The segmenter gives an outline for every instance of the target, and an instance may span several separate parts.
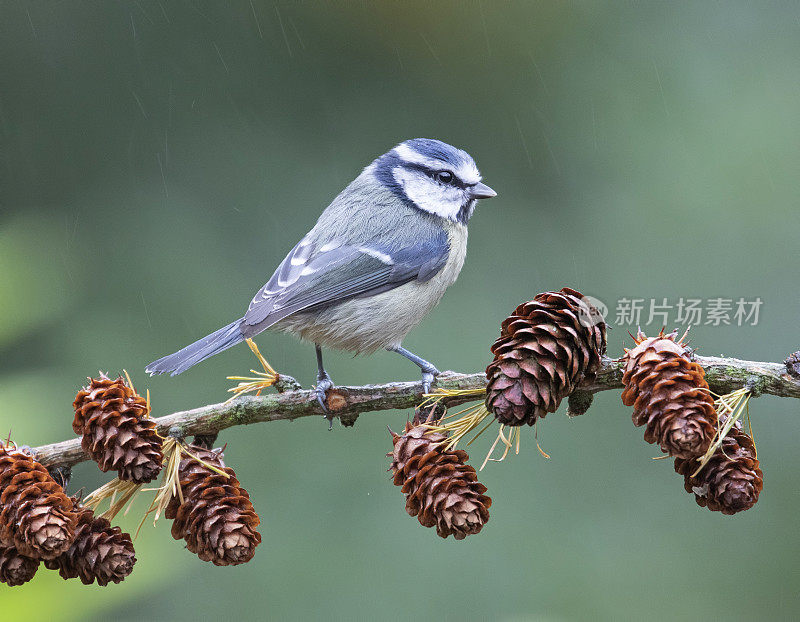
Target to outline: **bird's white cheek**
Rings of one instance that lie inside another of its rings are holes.
[[[429,212],[448,219],[455,219],[461,207],[462,199],[462,192],[457,188],[442,186],[430,180],[427,176],[398,167],[393,172],[395,179],[403,188],[407,197],[422,209]]]

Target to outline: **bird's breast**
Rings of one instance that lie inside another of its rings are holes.
[[[434,276],[431,281],[438,280],[438,284],[445,289],[454,283],[460,273],[465,260],[467,247],[467,227],[459,223],[455,223],[449,222],[446,228],[446,232],[448,236],[449,248],[448,257],[446,262],[441,271]]]

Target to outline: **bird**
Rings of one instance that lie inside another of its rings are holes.
[[[324,210],[313,228],[293,247],[266,284],[256,293],[242,317],[178,351],[152,362],[144,369],[151,375],[178,375],[194,365],[268,329],[286,332],[315,345],[318,373],[314,396],[332,426],[325,399],[334,384],[323,363],[322,347],[368,355],[382,349],[400,354],[420,368],[423,393],[428,393],[439,372],[435,365],[402,347],[403,339],[440,301],[447,288],[455,282],[465,261],[468,223],[479,200],[495,197],[497,193],[483,182],[476,163],[467,152],[436,139],[415,138],[400,143],[370,163]]]

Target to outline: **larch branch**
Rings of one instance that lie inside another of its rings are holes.
[[[321,410],[312,391],[297,389],[261,396],[243,396],[231,402],[207,405],[190,410],[177,412],[155,419],[158,431],[163,435],[184,436],[213,434],[230,427],[270,421],[289,420],[313,416],[322,417]],[[800,398],[800,379],[789,374],[784,363],[756,362],[730,358],[696,356],[696,360],[703,366],[711,390],[720,395],[747,386],[757,395],[768,394],[781,397]],[[329,392],[329,406],[331,411],[345,426],[352,426],[359,414],[397,409],[411,409],[422,401],[421,383],[417,381],[346,387],[337,387]],[[79,437],[70,440],[34,448],[40,461],[48,467],[71,466],[90,458],[82,450]],[[606,358],[594,382],[579,389],[591,393],[622,388],[622,361]],[[436,386],[441,389],[480,389],[485,387],[486,379],[483,373],[464,374],[453,372],[444,372],[438,377]],[[453,396],[445,399],[446,405],[451,406],[474,400],[474,397]]]

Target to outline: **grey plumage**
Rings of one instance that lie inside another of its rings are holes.
[[[244,318],[243,331],[247,337],[258,333],[297,311],[313,309],[319,310],[355,297],[374,295],[416,279],[422,282],[428,281],[446,262],[449,249],[448,236],[440,224],[427,214],[420,218],[412,208],[398,203],[388,191],[368,181],[372,171],[365,171],[327,208],[315,226],[284,260],[270,280],[254,298]],[[298,254],[302,254],[303,261],[291,262]],[[373,217],[377,213],[382,215],[380,219]]]
[[[293,248],[263,288],[255,295],[244,317],[177,352],[148,365],[147,372],[178,374],[203,360],[269,328],[289,332],[320,345],[364,353],[383,348],[398,348],[405,335],[432,309],[461,270],[466,250],[467,222],[477,199],[495,195],[483,184],[472,159],[466,153],[438,141],[416,139],[401,144],[369,165],[323,212],[313,229]]]

